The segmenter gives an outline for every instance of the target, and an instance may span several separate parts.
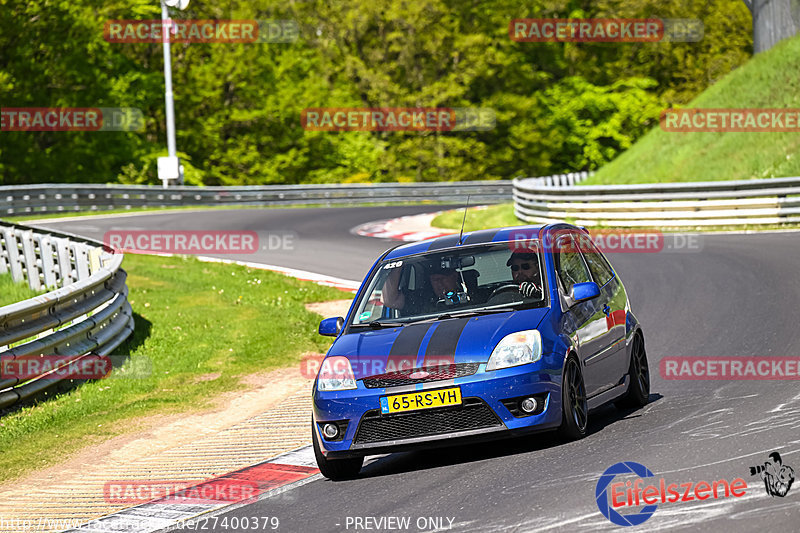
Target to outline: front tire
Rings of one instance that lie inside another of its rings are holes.
[[[563,440],[568,441],[578,440],[586,436],[588,424],[588,407],[585,388],[579,363],[574,356],[569,356],[565,365],[562,381],[562,423],[558,430],[559,437]]]
[[[355,478],[358,474],[363,464],[363,457],[339,459],[328,459],[322,453],[318,441],[317,432],[314,427],[314,423],[312,418],[312,441],[315,458],[319,469],[323,476],[334,481],[346,480]]]
[[[626,393],[614,403],[619,409],[634,408],[639,408],[644,406],[649,402],[650,382],[649,367],[643,340],[640,334],[637,333],[634,338],[628,373],[631,382]]]

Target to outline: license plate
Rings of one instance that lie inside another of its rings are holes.
[[[458,405],[462,404],[460,388],[456,387],[454,388],[416,392],[383,397],[380,398],[381,410],[383,414],[440,407],[447,406]]]

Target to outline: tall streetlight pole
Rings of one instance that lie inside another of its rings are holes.
[[[183,184],[183,174],[179,159],[176,154],[176,148],[171,63],[170,35],[172,30],[167,7],[177,7],[182,10],[188,6],[189,0],[161,0],[162,25],[165,89],[166,122],[168,157],[158,157],[158,170],[159,178],[163,183],[164,188],[168,187],[170,183],[177,184]]]
[[[163,46],[165,87],[166,115],[168,155],[171,157],[176,157],[175,127],[174,123],[174,108],[172,86],[171,59],[171,48],[170,41],[171,25],[167,26],[170,22],[166,3],[162,0],[161,4],[162,18]]]

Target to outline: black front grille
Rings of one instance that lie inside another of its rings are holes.
[[[452,379],[472,375],[476,373],[481,363],[461,363],[408,369],[367,377],[362,380],[366,388],[382,388],[436,381]],[[428,377],[420,378],[411,378],[410,375],[422,371],[429,373]]]
[[[367,412],[363,417],[354,440],[355,444],[370,443],[430,436],[479,429],[504,426],[491,409],[482,400],[475,398],[466,398],[461,406],[450,408],[440,408],[415,412],[383,416],[376,410]]]

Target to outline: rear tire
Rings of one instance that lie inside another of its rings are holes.
[[[319,469],[323,476],[334,481],[346,480],[355,478],[358,474],[363,464],[364,457],[337,459],[328,459],[322,453],[318,441],[317,432],[312,418],[312,441],[315,458]]]
[[[562,379],[562,422],[558,430],[559,437],[565,441],[578,440],[586,436],[588,424],[588,407],[585,388],[579,363],[574,356],[569,356],[566,362]]]
[[[634,337],[628,373],[630,377],[630,384],[625,394],[614,403],[619,409],[638,408],[645,406],[649,402],[650,382],[649,367],[643,340],[638,332]]]

